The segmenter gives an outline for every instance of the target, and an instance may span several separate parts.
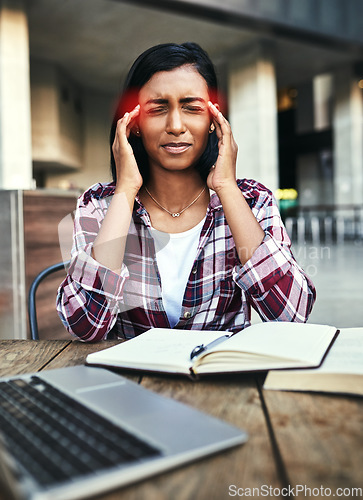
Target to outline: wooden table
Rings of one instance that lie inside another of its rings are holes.
[[[150,376],[134,377],[141,384],[151,390],[181,401],[247,430],[250,436],[248,442],[244,445],[111,493],[101,496],[105,500],[126,500],[201,499],[216,500],[236,497],[293,498],[288,495],[289,488],[296,498],[324,498],[334,495],[349,498],[363,498],[363,399],[357,397],[266,391],[261,390],[261,376],[237,375],[193,382],[183,378]],[[118,342],[111,341],[95,344],[86,344],[74,341],[50,340],[41,341],[3,340],[0,344],[0,376],[12,375],[61,367],[82,364],[87,354],[110,346]]]

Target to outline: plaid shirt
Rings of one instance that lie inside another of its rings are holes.
[[[264,322],[272,320],[306,322],[315,300],[315,290],[312,283],[295,261],[290,249],[290,241],[282,222],[276,202],[271,192],[255,181],[245,179],[236,181],[252,211],[265,233],[265,237],[248,262],[243,266],[239,261],[234,241],[218,196],[213,194],[207,209],[206,219],[200,235],[197,255],[188,278],[181,309],[181,316],[174,328],[216,330],[236,332],[250,325],[252,304]],[[127,239],[124,260],[120,275],[102,266],[91,257],[91,250],[114,192],[114,183],[95,185],[85,192],[78,201],[74,224],[74,238],[71,263],[67,277],[59,287],[57,301],[57,309],[63,323],[70,333],[85,341],[93,341],[117,337],[129,339],[153,327],[171,328],[161,298],[161,282],[156,259],[153,239],[149,230],[151,224],[149,216],[139,199],[135,199],[133,215]]]

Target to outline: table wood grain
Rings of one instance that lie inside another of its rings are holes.
[[[222,380],[206,379],[195,382],[187,379],[156,377],[149,377],[142,378],[142,385],[149,389],[187,404],[247,431],[250,436],[247,444],[198,462],[145,482],[136,489],[128,487],[121,499],[149,498],[149,491],[153,492],[152,498],[161,498],[189,500],[195,499],[202,500],[232,498],[228,495],[230,485],[254,488],[266,484],[281,488],[282,484],[276,467],[257,387],[255,378],[242,376],[236,377],[227,377]]]
[[[43,340],[38,341],[22,340],[2,340],[0,343],[0,376],[14,375],[23,373],[39,371],[43,369],[69,345],[70,341],[57,340],[53,341]]]
[[[58,356],[51,360],[51,361],[46,368],[51,369],[61,368],[67,366],[74,366],[86,363],[86,358],[88,354],[108,348],[120,343],[120,340],[107,340],[102,342],[92,343],[86,343],[78,341],[73,341],[68,344],[66,348],[61,351]],[[117,371],[122,375],[138,383],[141,381],[141,377],[137,372]]]
[[[287,471],[288,478],[290,485],[305,485],[311,489],[330,488],[334,494],[338,488],[361,488],[361,494],[356,496],[363,499],[363,398],[316,394],[287,392],[281,391],[264,391],[263,395],[266,402],[267,410],[280,452]]]
[[[98,498],[104,500],[209,500],[230,499],[229,487],[243,488],[247,497],[246,489],[256,496],[263,486],[275,492],[265,498],[290,498],[284,494],[277,494],[287,487],[306,486],[313,494],[309,496],[301,493],[294,498],[327,498],[326,493],[336,494],[338,488],[361,488],[345,498],[363,498],[363,398],[355,397],[262,390],[262,377],[255,375],[241,375],[207,378],[194,382],[184,377],[143,375],[120,371],[120,374],[128,376],[148,389],[183,402],[246,430],[249,434],[249,441],[244,445],[104,495]],[[89,344],[73,341],[35,341],[5,340],[0,342],[0,376],[12,375],[80,364],[84,364],[87,354],[112,346],[120,341],[111,341]]]
[[[88,343],[77,341],[76,340],[69,343],[66,348],[61,351],[58,356],[53,359],[52,360],[47,367],[51,369],[60,368],[67,366],[74,366],[84,364],[86,360],[87,355],[93,352],[97,352],[120,343],[120,341],[106,340],[108,341],[93,343]]]

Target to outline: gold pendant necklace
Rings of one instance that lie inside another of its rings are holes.
[[[146,191],[150,197],[161,209],[165,211],[169,214],[174,218],[178,217],[185,211],[189,208],[200,198],[202,194],[205,190],[205,185],[202,190],[194,200],[188,205],[180,211],[178,212],[172,212],[167,209],[160,204],[151,194],[147,188],[148,187],[144,186]]]

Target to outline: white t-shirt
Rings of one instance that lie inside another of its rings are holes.
[[[161,279],[162,297],[164,307],[169,320],[170,326],[174,327],[179,320],[185,288],[197,253],[200,233],[205,221],[205,217],[199,224],[187,231],[180,233],[166,233],[155,229],[151,227],[151,233],[154,239],[157,263]]]

